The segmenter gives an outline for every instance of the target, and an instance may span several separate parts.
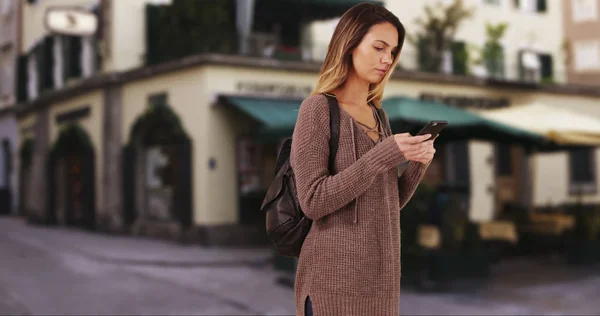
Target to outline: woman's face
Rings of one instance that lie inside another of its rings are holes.
[[[398,51],[398,31],[390,22],[373,25],[370,30],[366,33],[362,40],[359,44],[352,52],[353,72],[358,78],[371,84],[378,83],[383,79],[385,75],[390,69],[392,63]]]

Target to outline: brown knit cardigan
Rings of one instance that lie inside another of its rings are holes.
[[[329,110],[326,96],[314,95],[305,99],[301,105],[293,134],[290,162],[294,171],[300,205],[307,216],[314,221],[302,248],[296,272],[295,291],[296,315],[304,316],[304,307],[307,296],[311,298],[314,315],[336,316],[369,315],[399,315],[400,275],[400,210],[412,196],[428,165],[411,161],[398,182],[397,166],[406,161],[390,133],[379,143],[375,143],[347,112],[340,107],[340,132],[339,145],[335,163],[337,173],[331,177],[328,170],[329,140]],[[386,114],[384,123],[389,129],[389,120]]]

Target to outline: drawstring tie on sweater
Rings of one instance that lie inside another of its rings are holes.
[[[354,158],[354,162],[358,161],[357,160],[356,147],[355,142],[356,144],[354,129],[354,122],[353,118],[350,118],[351,128],[352,142],[353,154]],[[357,214],[357,210],[358,202],[357,204],[358,197],[357,197],[354,202],[354,219],[353,223],[356,224],[357,224],[358,220]]]

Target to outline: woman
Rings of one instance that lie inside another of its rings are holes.
[[[404,40],[405,32],[402,23],[384,7],[363,3],[350,8],[341,18],[334,32],[314,94],[303,101],[294,130],[290,160],[294,172],[300,204],[307,217],[313,220],[313,225],[304,242],[298,262],[295,286],[296,315],[399,315],[400,278],[400,210],[412,196],[434,154],[433,141],[427,140],[430,135],[412,136],[408,133],[391,135],[388,117],[378,117],[375,107],[380,108],[384,86],[398,62],[398,57]],[[339,145],[335,163],[336,173],[330,176],[328,169],[329,109],[325,93],[335,94],[340,106],[340,130]],[[397,167],[406,161],[408,166],[399,180]]]

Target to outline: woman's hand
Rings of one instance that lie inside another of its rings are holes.
[[[429,134],[413,136],[408,133],[404,133],[400,134],[395,134],[394,138],[400,150],[406,159],[410,161],[414,161],[419,162],[423,164],[427,164],[432,160],[435,153],[435,149],[433,146],[433,140],[426,141],[431,135]]]
[[[433,158],[436,151],[433,145],[435,139],[424,142],[426,144],[426,148],[425,152],[416,159],[415,160],[425,165],[432,161]]]

